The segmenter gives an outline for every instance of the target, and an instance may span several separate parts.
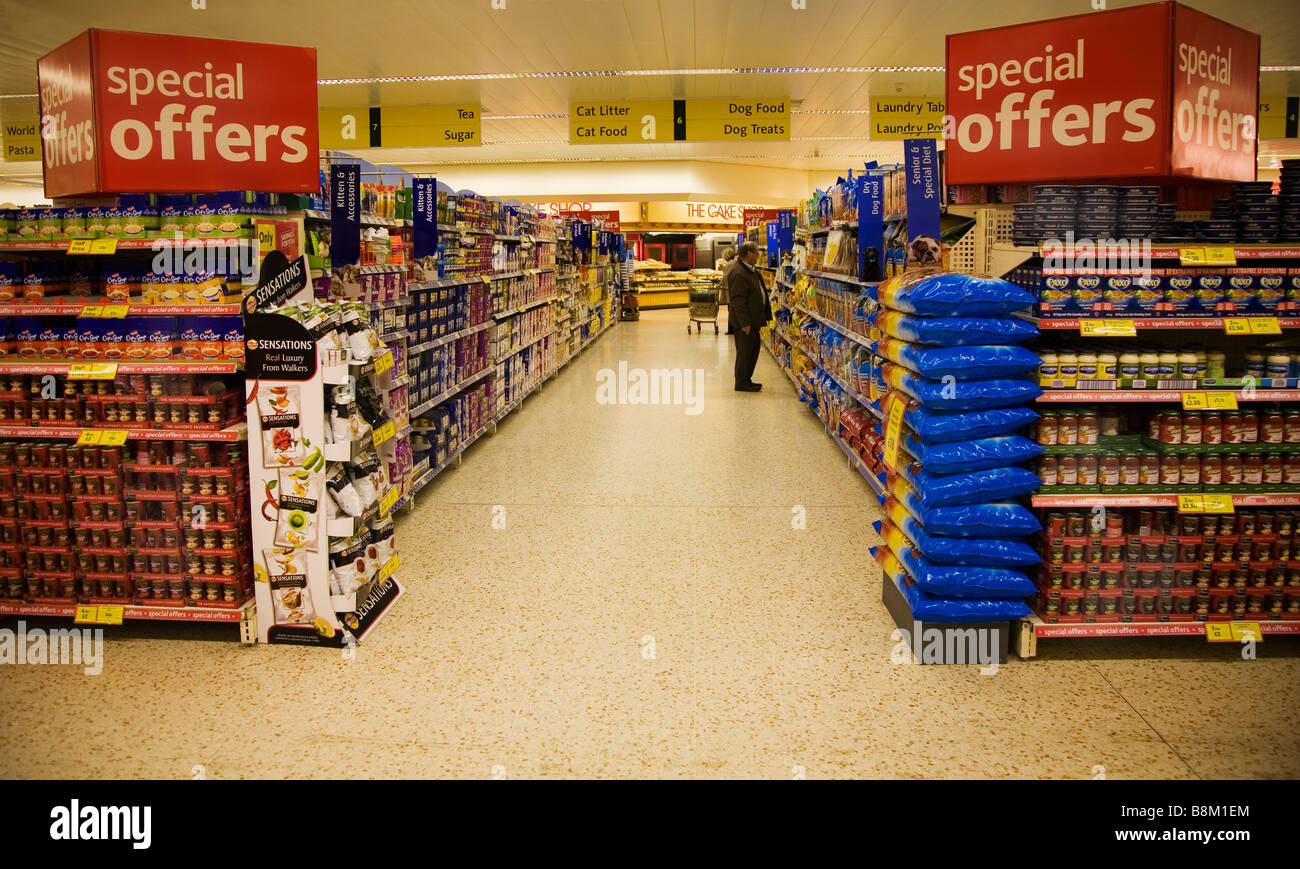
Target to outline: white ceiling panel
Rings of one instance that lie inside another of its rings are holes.
[[[899,0],[807,0],[805,9],[793,9],[790,0],[504,0],[505,9],[494,9],[492,0],[275,0],[208,0],[204,11],[183,0],[0,0],[0,94],[33,93],[36,58],[90,26],[316,46],[320,78],[526,73],[617,70],[942,65],[945,34],[1086,11],[1084,0],[937,0],[928,4]],[[872,93],[941,94],[942,73],[824,73],[604,76],[330,85],[319,88],[324,106],[479,102],[486,113],[483,148],[417,150],[410,160],[515,160],[748,159],[767,164],[819,168],[853,164],[848,155],[898,152],[896,143],[865,141],[868,116],[828,112],[867,109]],[[569,146],[565,117],[492,119],[494,115],[565,115],[572,99],[788,97],[800,112],[793,117],[793,141],[786,143],[680,143],[646,146]],[[1192,6],[1262,34],[1263,64],[1300,64],[1300,4],[1292,0],[1190,0]],[[1263,92],[1300,94],[1300,74],[1264,74]],[[1110,0],[1110,8],[1137,4],[1131,0]]]

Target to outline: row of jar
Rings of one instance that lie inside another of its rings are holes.
[[[1121,454],[1102,454],[1090,453],[1041,455],[1036,461],[1035,471],[1042,480],[1043,487],[1066,486],[1161,486],[1167,487],[1300,485],[1300,453],[1243,454],[1230,452],[1214,453],[1161,454],[1149,451],[1134,451]]]
[[[1153,440],[1169,444],[1300,444],[1300,408],[1267,407],[1260,409],[1188,411],[1172,410],[1140,412],[1080,407],[1063,410],[1046,410],[1032,427],[1030,436],[1041,445],[1096,445],[1103,439],[1119,436],[1135,430],[1144,432]]]

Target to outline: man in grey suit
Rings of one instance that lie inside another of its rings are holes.
[[[763,385],[752,381],[752,375],[757,361],[760,344],[759,330],[771,320],[770,307],[766,287],[756,267],[759,249],[755,243],[746,241],[739,246],[737,258],[729,266],[725,275],[729,298],[728,321],[734,332],[736,353],[735,370],[735,391],[759,392]]]

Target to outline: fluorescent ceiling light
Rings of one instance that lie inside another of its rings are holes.
[[[322,79],[317,81],[320,86],[355,84],[454,81],[514,80],[519,79],[564,79],[587,78],[781,74],[809,74],[848,73],[852,74],[926,72],[944,72],[944,66],[802,66],[798,67],[701,68],[558,71],[440,74]]]

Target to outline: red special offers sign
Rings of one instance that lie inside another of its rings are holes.
[[[1254,181],[1256,173],[1259,50],[1261,37],[1187,7],[1174,6],[1172,137],[1172,173],[1200,178],[1237,181]]]
[[[951,119],[946,140],[948,183],[990,183],[1032,180],[1166,174],[1169,147],[1167,132],[1170,81],[1168,72],[1169,4],[1162,3],[947,36],[947,101]]]
[[[319,189],[315,50],[311,48],[91,29],[38,61],[46,195],[51,197],[100,193],[145,192],[201,192],[248,189],[272,192],[307,192]]]

